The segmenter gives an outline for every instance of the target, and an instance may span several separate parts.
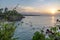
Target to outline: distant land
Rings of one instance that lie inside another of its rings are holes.
[[[54,15],[49,14],[45,13],[46,14],[42,13],[37,13],[35,12],[31,13],[27,12],[29,13],[21,13],[22,15],[27,16],[60,16],[60,13],[57,13]]]
[[[39,15],[23,15],[26,16],[41,16]]]

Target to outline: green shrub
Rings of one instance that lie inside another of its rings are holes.
[[[32,40],[60,40],[60,32],[57,32],[59,27],[51,27],[49,33],[48,33],[48,37],[46,38],[46,35],[47,33],[44,34],[44,32],[42,32],[43,30],[39,32],[38,31],[34,33],[34,36],[33,36]],[[49,34],[50,33],[50,34]]]
[[[44,40],[45,39],[45,35],[44,35],[41,33],[37,31],[38,32],[35,32],[32,40]]]
[[[2,23],[4,24],[0,24],[0,40],[15,40],[15,38],[13,38],[14,32],[16,28],[14,25],[14,23]]]

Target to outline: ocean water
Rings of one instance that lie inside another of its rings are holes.
[[[56,19],[60,19],[60,16],[25,16],[24,20],[23,18],[21,22],[16,22],[17,27],[15,33],[15,35],[13,35],[19,39],[17,40],[32,40],[32,38],[34,34],[34,32],[39,31],[43,28],[47,29],[48,28],[55,25],[56,21]]]

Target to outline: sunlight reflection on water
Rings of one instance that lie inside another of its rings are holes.
[[[56,23],[55,18],[56,17],[52,16],[52,20],[51,21],[53,25]]]

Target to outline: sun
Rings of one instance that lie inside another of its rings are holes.
[[[56,14],[57,9],[55,8],[51,8],[50,11],[51,14],[54,15]]]

